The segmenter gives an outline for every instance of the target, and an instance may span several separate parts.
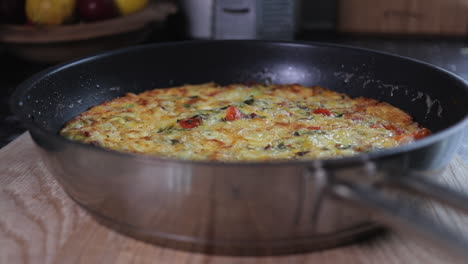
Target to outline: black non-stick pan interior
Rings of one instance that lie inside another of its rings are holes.
[[[386,101],[411,113],[417,121],[435,131],[444,129],[462,120],[467,114],[468,90],[465,83],[457,77],[435,67],[399,57],[363,50],[331,45],[248,41],[219,41],[215,42],[185,42],[137,47],[96,56],[60,66],[37,75],[20,86],[13,99],[16,112],[55,133],[70,119],[94,105],[129,92],[136,93],[150,89],[208,82],[214,82],[222,84],[253,82],[281,84],[296,83],[304,85],[318,85],[354,96],[364,96]]]

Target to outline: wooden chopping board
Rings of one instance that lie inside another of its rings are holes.
[[[339,248],[302,254],[266,257],[234,257],[205,255],[163,248],[129,238],[100,225],[89,215],[69,198],[42,163],[29,134],[25,133],[13,142],[0,150],[0,263],[87,263],[175,263],[192,264],[209,263],[232,264],[267,264],[348,263],[377,263],[381,264],[394,263],[466,263],[467,260],[457,259],[439,250],[430,247],[423,242],[401,233],[391,232],[371,240]],[[456,189],[468,191],[468,165],[458,157],[450,165],[444,175],[445,182]],[[433,207],[432,212],[442,221],[447,221],[457,229],[468,234],[468,219],[441,207]]]

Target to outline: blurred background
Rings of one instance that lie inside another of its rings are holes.
[[[251,39],[311,41],[336,43],[368,48],[404,55],[435,64],[468,79],[468,46],[466,41],[468,34],[468,0],[257,0],[0,0],[0,147],[8,143],[25,130],[10,112],[8,104],[10,95],[18,84],[35,73],[58,63],[104,51],[141,44],[174,41],[224,39]]]

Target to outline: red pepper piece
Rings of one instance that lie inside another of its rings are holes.
[[[200,117],[194,116],[196,117],[193,117],[185,119],[179,121],[179,123],[183,128],[190,129],[200,126],[202,124],[202,120]]]
[[[318,126],[310,126],[306,128],[309,130],[319,130],[322,128]]]
[[[421,139],[430,135],[431,133],[431,131],[429,129],[423,128],[413,133],[413,135],[414,139],[419,140],[417,139]]]
[[[328,116],[333,116],[334,114],[334,113],[327,109],[323,108],[319,108],[317,109],[316,109],[312,112],[315,114],[320,114]]]
[[[230,106],[227,111],[225,119],[229,121],[233,121],[244,118],[242,113],[239,109],[234,106]]]

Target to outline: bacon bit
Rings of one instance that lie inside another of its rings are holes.
[[[383,125],[378,123],[377,123],[370,125],[370,128],[383,128]]]
[[[334,116],[334,113],[327,109],[323,108],[320,108],[316,109],[312,112],[315,114],[320,114],[328,116]]]
[[[277,105],[281,106],[285,106],[287,103],[288,102],[285,101],[277,103]]]
[[[229,121],[233,121],[244,118],[242,113],[239,109],[234,106],[230,106],[227,111],[225,119]]]
[[[184,119],[179,121],[179,123],[183,128],[190,129],[200,126],[202,124],[202,120],[199,116],[195,116],[190,118]]]
[[[86,131],[84,133],[85,138],[86,137],[90,137],[91,136],[90,132]]]
[[[250,116],[251,119],[253,119],[257,117],[258,115],[255,113],[251,113]]]
[[[306,128],[309,130],[319,130],[322,128],[318,126],[310,126]]]
[[[426,128],[423,128],[413,133],[413,135],[414,139],[419,140],[417,139],[421,139],[430,135],[431,133],[431,131],[430,130]]]
[[[392,124],[387,124],[382,126],[388,130],[391,130],[395,132],[397,135],[401,135],[405,133],[405,131],[398,127]]]
[[[268,145],[264,147],[264,150],[267,150],[271,148],[272,147],[269,143]]]

